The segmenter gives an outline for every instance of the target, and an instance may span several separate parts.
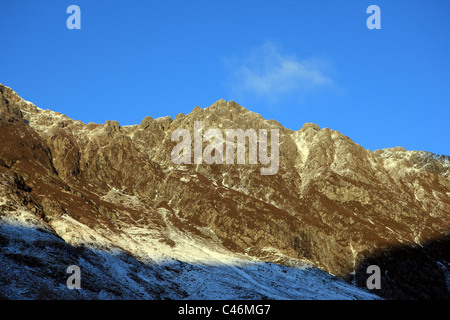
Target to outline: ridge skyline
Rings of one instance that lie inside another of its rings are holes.
[[[299,131],[306,125],[312,124],[316,126],[320,129],[329,129],[345,136],[351,139],[355,143],[367,150],[374,152],[378,150],[385,150],[396,149],[406,151],[411,151],[424,152],[439,156],[450,157],[450,154],[437,153],[427,150],[407,149],[401,145],[397,145],[393,147],[389,147],[374,149],[368,148],[361,144],[356,142],[354,138],[342,133],[340,130],[336,130],[327,126],[323,127],[314,122],[304,122],[297,131],[285,126],[276,119],[267,119],[260,112],[253,111],[233,100],[227,100],[224,98],[220,98],[213,103],[206,107],[202,107],[198,105],[193,108],[187,113],[180,112],[174,116],[169,115],[153,118],[152,114],[144,116],[139,123],[121,125],[120,120],[114,119],[108,119],[103,123],[90,121],[88,122],[71,117],[52,108],[43,109],[31,101],[25,99],[10,87],[0,82],[0,85],[10,89],[19,97],[26,102],[30,103],[37,108],[43,111],[47,111],[48,110],[57,114],[61,114],[66,117],[74,121],[79,121],[85,125],[91,124],[104,125],[108,122],[117,122],[120,127],[132,127],[139,126],[145,118],[150,118],[155,120],[168,119],[172,122],[179,116],[189,115],[195,110],[199,108],[202,110],[207,110],[217,105],[221,102],[232,103],[245,110],[261,117],[266,121],[274,121],[281,125],[285,129],[295,132]]]

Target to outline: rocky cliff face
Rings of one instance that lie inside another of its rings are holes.
[[[162,261],[176,259],[189,263],[213,261],[225,253],[229,256],[294,266],[305,262],[337,276],[348,279],[361,278],[365,271],[361,267],[370,259],[391,257],[392,250],[408,247],[412,252],[421,251],[429,242],[437,243],[438,250],[427,251],[427,273],[432,268],[441,285],[420,286],[418,291],[398,284],[378,292],[382,296],[413,298],[448,297],[447,287],[450,253],[439,246],[450,234],[450,158],[421,151],[407,151],[400,147],[370,152],[339,132],[307,123],[297,132],[285,128],[273,120],[267,120],[233,102],[221,100],[206,109],[195,107],[190,114],[154,119],[148,116],[138,125],[121,127],[117,121],[108,121],[104,124],[83,123],[56,112],[41,109],[22,99],[10,88],[0,85],[0,179],[1,217],[10,216],[21,210],[31,212],[70,245],[122,250],[140,260]],[[194,137],[194,121],[202,121],[203,129],[279,129],[279,169],[276,175],[260,175],[261,164],[173,164],[171,153],[176,143],[171,138],[174,130],[184,128]],[[412,262],[402,271],[417,282],[425,281],[418,275],[414,276],[416,263],[413,253],[407,255]],[[399,272],[400,266],[384,261],[381,269],[385,274]],[[386,275],[385,281],[395,281]],[[423,265],[422,257],[416,262]]]

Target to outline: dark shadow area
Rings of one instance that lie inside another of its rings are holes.
[[[381,278],[381,288],[370,291],[386,299],[415,300],[450,300],[450,235],[442,239],[430,241],[422,246],[407,246],[394,248],[387,250],[379,251],[361,262],[354,275],[350,274],[345,279],[350,283],[355,283],[357,286],[366,288],[368,279],[373,273],[367,273],[368,266],[372,265],[376,265],[380,268]]]

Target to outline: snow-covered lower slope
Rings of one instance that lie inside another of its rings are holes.
[[[253,260],[219,257],[216,262],[198,263],[175,260],[168,260],[156,262],[144,262],[121,250],[100,249],[87,246],[73,246],[64,241],[52,228],[32,214],[25,211],[19,211],[0,216],[0,297],[12,299],[378,299],[375,295],[355,287],[314,267],[302,266],[296,268]],[[81,289],[67,289],[66,282],[69,275],[66,271],[69,265],[78,265],[81,270]]]

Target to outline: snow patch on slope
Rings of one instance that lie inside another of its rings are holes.
[[[162,263],[142,262],[123,252],[112,252],[90,247],[75,248],[65,242],[55,234],[33,227],[44,223],[38,219],[22,212],[16,214],[12,213],[13,219],[2,217],[0,221],[0,238],[2,245],[0,260],[2,271],[0,275],[0,295],[12,299],[218,299],[239,299],[243,300],[262,299],[378,299],[374,294],[355,287],[314,267],[293,268],[271,263],[230,259],[216,264],[189,263],[184,261],[173,260]],[[69,290],[66,286],[66,268],[74,263],[81,268],[81,290]],[[70,225],[79,227],[80,233],[89,231],[70,219],[61,219]]]

